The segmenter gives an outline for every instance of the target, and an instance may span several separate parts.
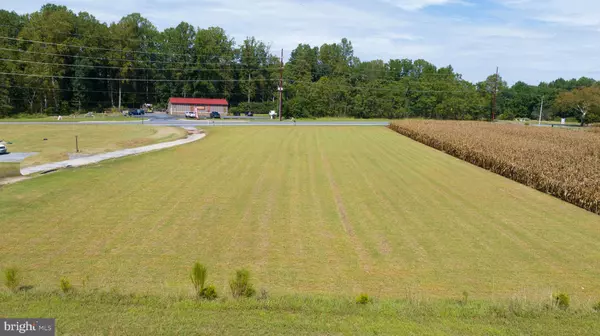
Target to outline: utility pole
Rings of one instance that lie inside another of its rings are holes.
[[[281,51],[281,60],[280,75],[279,88],[278,86],[279,94],[279,121],[282,121],[282,113],[283,101],[282,103],[283,95],[283,65],[284,67],[283,60],[283,48]]]
[[[121,87],[121,81],[119,81],[119,87],[118,104],[118,108],[120,112],[121,110],[121,92],[122,94]]]
[[[540,107],[539,120],[539,125],[541,125],[542,117],[543,108],[544,100],[544,96],[542,96]]]
[[[499,78],[498,71],[498,66],[496,70],[496,71],[494,87],[492,105],[492,110],[491,121],[493,122],[495,119],[496,114],[497,110],[497,98],[498,80],[498,76]]]
[[[248,101],[248,104],[250,104],[250,91],[251,79],[251,75],[249,72],[248,77],[248,87],[247,85],[248,91],[247,97]]]

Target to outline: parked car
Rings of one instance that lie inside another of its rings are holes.
[[[0,154],[6,154],[8,153],[8,149],[7,151],[6,145],[0,143]]]
[[[254,113],[253,115],[253,112],[247,112],[244,114],[248,117],[253,117]]]
[[[187,111],[186,113],[185,111],[185,117],[188,118],[196,118],[196,113],[191,111]]]
[[[214,111],[210,113],[210,118],[213,119],[219,119],[221,118],[220,113],[219,113],[215,111]]]
[[[133,109],[128,112],[129,117],[130,116],[140,116],[145,114],[144,110],[142,109]]]

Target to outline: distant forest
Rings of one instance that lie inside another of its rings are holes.
[[[219,27],[197,28],[186,22],[160,32],[149,20],[136,13],[125,16],[118,22],[105,24],[86,12],[76,14],[65,7],[48,4],[36,12],[26,15],[0,10],[0,117],[24,113],[65,114],[121,108],[140,107],[144,102],[164,106],[171,96],[227,98],[234,110],[261,113],[277,109],[278,91],[281,63],[278,51],[270,50],[269,45],[252,37],[238,43]],[[537,120],[541,101],[544,96],[544,118],[573,117],[590,122],[597,121],[600,114],[600,93],[595,80],[588,78],[555,81],[532,86],[519,81],[511,86],[494,73],[476,84],[467,81],[450,66],[437,67],[425,60],[398,59],[361,61],[354,55],[352,43],[345,38],[338,43],[316,46],[298,45],[284,65],[284,116],[305,117],[344,116],[363,118],[399,118],[414,117],[444,119],[490,119],[493,111],[498,119],[531,118]],[[496,109],[493,108],[493,92],[497,92]]]

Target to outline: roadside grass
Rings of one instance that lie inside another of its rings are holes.
[[[18,117],[8,118],[0,118],[0,122],[69,122],[77,122],[84,121],[88,122],[95,121],[136,121],[142,119],[138,117],[134,117],[124,116],[120,114],[113,114],[115,113],[107,114],[100,113],[95,115],[92,117],[86,117],[85,114],[72,115],[62,116],[62,120],[58,120],[58,116],[34,115],[23,115]]]
[[[235,300],[200,301],[181,297],[130,295],[95,291],[83,293],[76,292],[66,296],[59,293],[22,293],[12,294],[0,293],[0,316],[56,318],[57,334],[114,335],[134,335],[145,334],[168,335],[246,335],[250,334],[273,335],[343,334],[382,335],[416,334],[439,335],[588,335],[597,332],[600,327],[600,320],[592,308],[564,310],[540,305],[527,305],[517,307],[509,302],[476,301],[464,304],[454,300],[430,300],[419,302],[404,300],[381,300],[369,305],[357,305],[352,299],[321,296],[286,296],[264,300],[247,299]]]
[[[78,136],[80,154],[94,154],[128,148],[136,147],[161,142],[174,140],[185,137],[186,131],[177,127],[152,127],[137,125],[20,125],[0,125],[0,139],[13,143],[6,146],[10,152],[39,152],[40,154],[29,157],[22,162],[21,167],[65,160],[69,158],[68,154],[76,152],[75,136]]]
[[[41,291],[53,290],[62,276],[77,284],[84,280],[93,288],[140,294],[193,295],[189,280],[189,264],[200,259],[211,272],[210,278],[218,293],[229,293],[228,281],[235,269],[247,268],[257,289],[264,288],[274,295],[298,294],[357,295],[363,292],[380,299],[400,297],[408,291],[419,297],[458,298],[466,291],[470,300],[511,298],[516,292],[525,297],[550,298],[553,293],[564,292],[571,296],[573,305],[600,298],[600,269],[594,266],[600,258],[599,216],[447,155],[381,127],[235,127],[207,129],[208,136],[202,141],[158,152],[109,161],[85,168],[66,170],[4,187],[0,191],[2,243],[0,247],[0,267],[15,266],[22,270],[23,281]]]
[[[295,120],[302,121],[313,121],[317,122],[324,121],[378,121],[389,121],[392,119],[380,118],[364,118],[344,117],[321,117],[317,118],[299,118]],[[288,119],[283,119],[286,120],[290,120]]]

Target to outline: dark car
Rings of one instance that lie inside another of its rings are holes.
[[[253,115],[253,112],[247,112],[244,114],[248,117],[253,117],[254,113]]]
[[[145,113],[143,109],[133,109],[128,112],[129,117],[130,116],[137,116],[144,115]]]
[[[219,119],[221,118],[220,113],[219,113],[215,111],[214,111],[210,113],[210,118],[213,119]]]

